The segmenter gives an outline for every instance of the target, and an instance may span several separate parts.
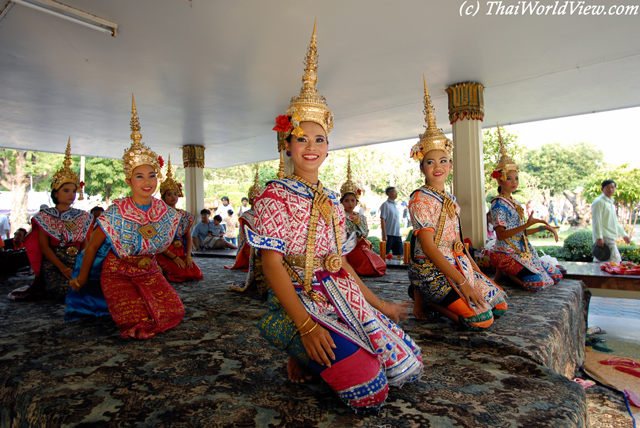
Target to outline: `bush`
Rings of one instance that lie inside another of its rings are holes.
[[[621,255],[622,260],[627,261],[631,261],[636,263],[640,263],[640,248],[632,243],[631,245],[627,245],[619,246],[619,251]]]
[[[379,247],[380,239],[374,236],[371,236],[367,237],[367,240],[371,242],[372,246],[371,250],[377,254],[381,253],[380,252]]]
[[[541,251],[550,256],[555,258],[559,260],[568,260],[566,253],[563,247],[557,246],[538,246],[534,247],[538,250],[540,256],[542,256]]]
[[[574,233],[567,237],[567,238],[564,242],[564,250],[567,260],[574,261],[592,261],[593,259],[592,249],[593,245],[592,238],[592,232],[583,230]]]

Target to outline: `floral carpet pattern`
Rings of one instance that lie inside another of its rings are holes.
[[[507,287],[509,311],[486,332],[465,332],[438,315],[421,322],[411,316],[401,324],[424,351],[425,371],[418,382],[390,390],[389,400],[378,414],[355,415],[318,379],[302,385],[287,381],[286,357],[262,340],[255,325],[266,312],[266,303],[257,296],[228,292],[228,284],[243,280],[247,273],[222,269],[229,260],[218,258],[197,258],[206,279],[196,283],[174,284],[187,310],[184,320],[175,328],[144,341],[122,338],[114,322],[107,317],[64,323],[64,305],[49,301],[15,302],[0,298],[0,427],[103,427],[107,426],[194,427],[591,427],[589,415],[593,407],[595,416],[624,421],[624,409],[607,394],[589,393],[595,398],[588,403],[584,388],[571,380],[576,367],[584,361],[585,315],[589,296],[578,281],[567,280],[538,294]],[[390,269],[385,277],[364,280],[370,288],[393,302],[407,299],[407,271]],[[0,292],[5,294],[28,281],[26,277],[0,280]]]

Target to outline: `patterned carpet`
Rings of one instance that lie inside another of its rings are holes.
[[[402,325],[423,349],[426,370],[418,383],[391,389],[387,405],[377,415],[355,415],[319,380],[301,386],[287,381],[284,355],[266,345],[254,325],[267,309],[258,296],[227,292],[230,282],[244,280],[245,273],[222,269],[229,259],[196,259],[206,277],[202,282],[175,285],[187,309],[182,324],[147,341],[123,340],[112,320],[104,318],[63,323],[64,306],[49,301],[15,302],[0,298],[0,426],[44,426],[255,427],[564,427],[606,426],[621,427],[629,425],[593,425],[593,421],[626,422],[623,406],[607,393],[587,392],[569,378],[584,359],[585,303],[581,283],[569,280],[538,294],[508,288],[510,311],[485,333],[464,332],[440,316],[424,322],[410,317]],[[398,301],[406,299],[407,271],[390,269],[386,277],[364,281],[385,299]],[[1,281],[0,292],[5,293],[28,280],[23,277]]]

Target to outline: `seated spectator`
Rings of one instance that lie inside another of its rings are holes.
[[[209,219],[211,212],[210,210],[205,208],[200,211],[201,217],[201,222],[195,225],[192,231],[193,245],[195,249],[201,250],[205,250],[204,243],[208,236],[211,225],[212,225]]]
[[[227,248],[236,249],[238,247],[228,242],[224,239],[224,235],[226,230],[225,226],[222,223],[222,217],[219,215],[215,215],[213,219],[213,225],[210,226],[209,232],[207,237],[204,241],[204,247],[207,249],[222,249]]]
[[[8,251],[12,250],[15,251],[20,250],[24,248],[24,239],[27,234],[26,229],[22,228],[18,228],[14,233],[14,238],[10,239],[3,240],[4,250]]]
[[[14,233],[14,238],[4,240],[0,240],[0,262],[0,276],[9,276],[14,275],[21,269],[30,266],[30,263],[24,247],[24,239],[27,233],[27,231],[23,228],[19,228]]]

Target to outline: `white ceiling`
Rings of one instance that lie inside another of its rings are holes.
[[[206,145],[206,167],[217,168],[277,158],[275,132],[271,131],[275,117],[285,111],[291,96],[299,93],[305,53],[316,16],[318,20],[319,92],[326,97],[336,119],[330,139],[332,149],[411,138],[422,132],[422,73],[426,75],[440,127],[449,132],[446,86],[472,80],[485,84],[485,126],[523,122],[640,105],[640,33],[639,16],[486,16],[487,2],[475,17],[459,16],[463,0],[191,0],[61,0],[66,4],[118,23],[119,30],[116,38],[16,4],[0,23],[0,147],[63,152],[70,135],[73,154],[119,158],[129,145],[130,93],[135,93],[144,142],[160,154],[180,160],[183,144]]]

